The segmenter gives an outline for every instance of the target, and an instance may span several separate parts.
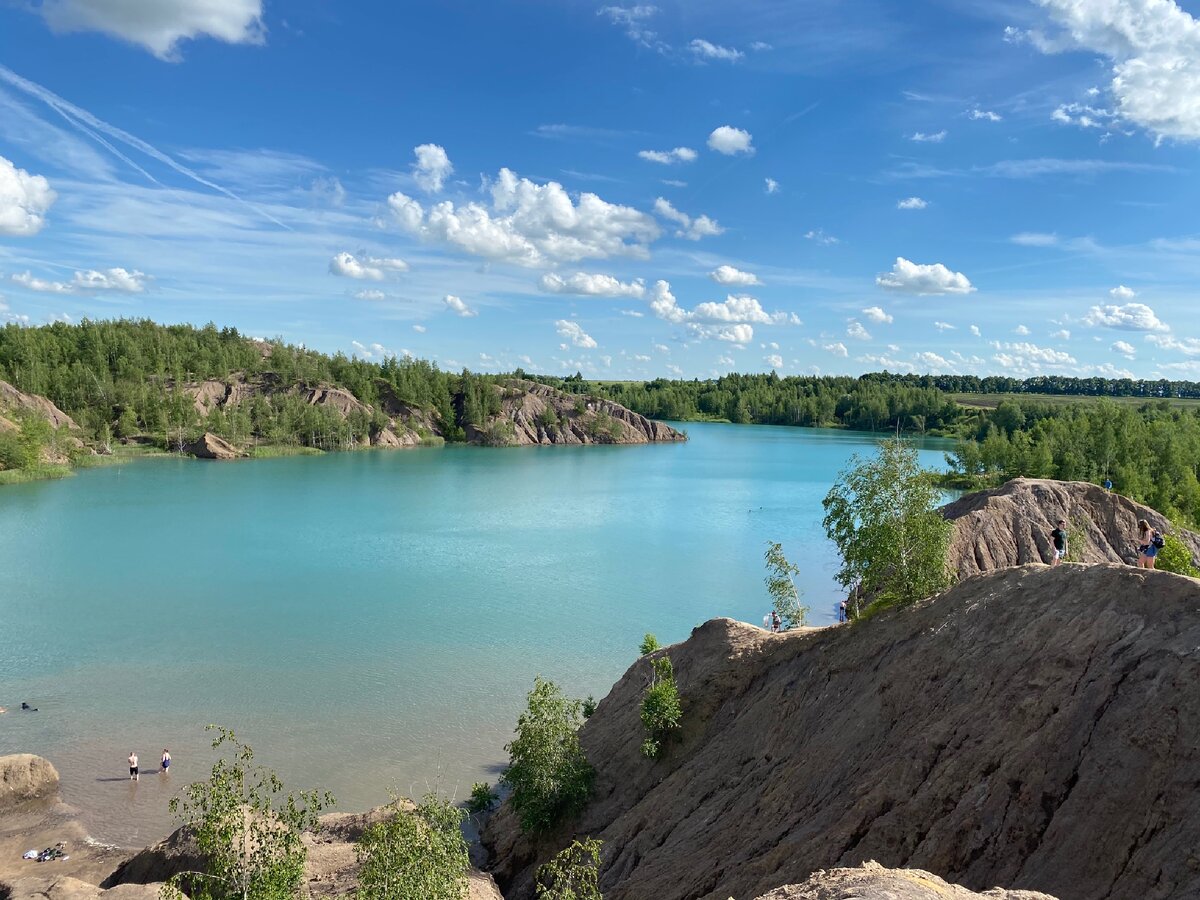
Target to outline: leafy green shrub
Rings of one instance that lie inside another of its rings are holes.
[[[916,448],[898,438],[881,442],[877,457],[864,460],[855,455],[824,499],[824,529],[840,553],[843,563],[836,577],[843,588],[859,585],[863,594],[883,604],[908,604],[928,597],[947,587],[950,577],[946,560],[951,528],[937,509],[942,499],[933,472],[920,467]]]
[[[468,849],[461,830],[463,812],[434,794],[428,794],[413,811],[398,809],[389,818],[366,829],[357,844],[356,851],[360,865],[358,900],[465,900],[468,889],[467,873],[469,868]]]
[[[559,418],[555,410],[552,406],[547,406],[539,412],[535,418],[536,424],[543,430],[547,432],[553,431],[559,427]]]
[[[639,648],[641,656],[645,656],[659,649],[661,645],[654,634],[647,632],[644,636]]]
[[[784,630],[803,625],[808,609],[800,601],[800,592],[794,581],[794,576],[799,574],[800,570],[786,558],[782,551],[782,545],[775,542],[768,542],[764,557],[768,573],[764,580],[773,602],[773,609],[779,614]]]
[[[592,695],[589,696],[581,702],[581,711],[584,719],[590,719],[595,712],[598,704]]]
[[[641,707],[641,719],[648,735],[641,747],[642,754],[652,759],[658,759],[664,750],[666,742],[681,726],[682,708],[670,658],[664,655],[653,660],[651,681],[643,697]]]
[[[583,842],[575,841],[538,869],[536,876],[537,883],[535,900],[603,900],[598,885],[598,876],[601,863],[600,850],[603,842],[586,837]]]
[[[468,812],[474,814],[485,812],[491,809],[498,800],[498,796],[488,783],[484,782],[473,783],[470,797],[466,805]]]
[[[1167,533],[1164,536],[1164,545],[1158,552],[1156,559],[1156,568],[1166,571],[1195,578],[1200,578],[1200,570],[1196,567],[1191,552],[1175,535]]]
[[[184,889],[193,900],[283,900],[297,896],[302,886],[306,851],[300,834],[317,827],[320,811],[334,802],[331,794],[315,792],[285,793],[283,784],[272,770],[253,764],[253,749],[237,740],[233,731],[210,724],[206,729],[218,732],[212,748],[228,747],[228,753],[213,764],[209,780],[188,785],[181,796],[170,800],[169,809],[193,829],[197,845],[207,862],[207,872],[180,872],[163,885],[163,897],[182,898]]]
[[[547,830],[565,817],[577,813],[590,795],[595,773],[580,746],[577,732],[583,720],[581,701],[566,698],[557,685],[538,676],[527,698],[527,709],[518,719],[515,738],[505,748],[511,760],[500,780],[512,790],[511,803],[525,832],[541,832]]]

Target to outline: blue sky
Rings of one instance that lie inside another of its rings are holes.
[[[1198,186],[1194,173],[1200,124],[1200,4],[1154,0],[983,0],[974,4],[757,0],[613,5],[575,2],[338,3],[323,0],[10,0],[0,3],[0,320],[131,316],[222,325],[372,359],[408,352],[456,370],[528,369],[601,378],[703,377],[737,370],[792,374],[894,371],[1200,378]]]

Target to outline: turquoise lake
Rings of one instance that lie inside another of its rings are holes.
[[[798,566],[813,625],[834,621],[836,554],[821,532],[821,500],[852,453],[871,452],[875,437],[841,431],[689,423],[690,443],[658,446],[488,449],[457,447],[223,463],[161,458],[82,472],[74,479],[0,488],[0,706],[0,753],[34,752],[52,759],[62,775],[64,800],[81,809],[96,838],[130,846],[157,840],[173,827],[165,803],[188,781],[206,777],[211,755],[202,725],[212,721],[234,728],[291,787],[332,789],[342,810],[357,810],[436,787],[464,799],[474,780],[495,780],[525,694],[539,673],[575,695],[601,697],[633,661],[645,631],[670,644],[710,617],[728,616],[759,624],[770,603],[762,583],[764,544],[777,539]],[[169,778],[146,773],[136,785],[127,781],[126,756],[136,749],[144,773],[156,772],[163,747],[176,759]],[[924,464],[942,467],[945,441],[922,444]],[[40,711],[21,713],[22,699]]]

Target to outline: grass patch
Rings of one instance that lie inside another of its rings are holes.
[[[323,455],[324,451],[317,448],[295,445],[259,445],[248,450],[247,455],[251,458],[258,459],[301,456],[316,456]]]
[[[71,466],[62,465],[40,465],[32,468],[12,469],[0,471],[0,485],[19,484],[43,480],[58,479],[68,477],[72,474]]]

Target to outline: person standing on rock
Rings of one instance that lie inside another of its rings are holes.
[[[138,780],[139,769],[138,762],[138,757],[135,751],[131,751],[128,759],[130,776],[130,780]]]
[[[1064,519],[1059,519],[1057,523],[1057,527],[1051,532],[1051,536],[1054,550],[1054,555],[1050,564],[1053,567],[1058,565],[1066,556],[1068,539],[1066,529],[1066,523]]]
[[[1146,519],[1139,519],[1138,524],[1139,529],[1138,542],[1139,557],[1136,566],[1143,568],[1154,569],[1159,548],[1158,542],[1162,540],[1156,532],[1150,525]]]
[[[781,630],[782,621],[778,611],[773,611],[771,614],[771,631],[778,634]]]

